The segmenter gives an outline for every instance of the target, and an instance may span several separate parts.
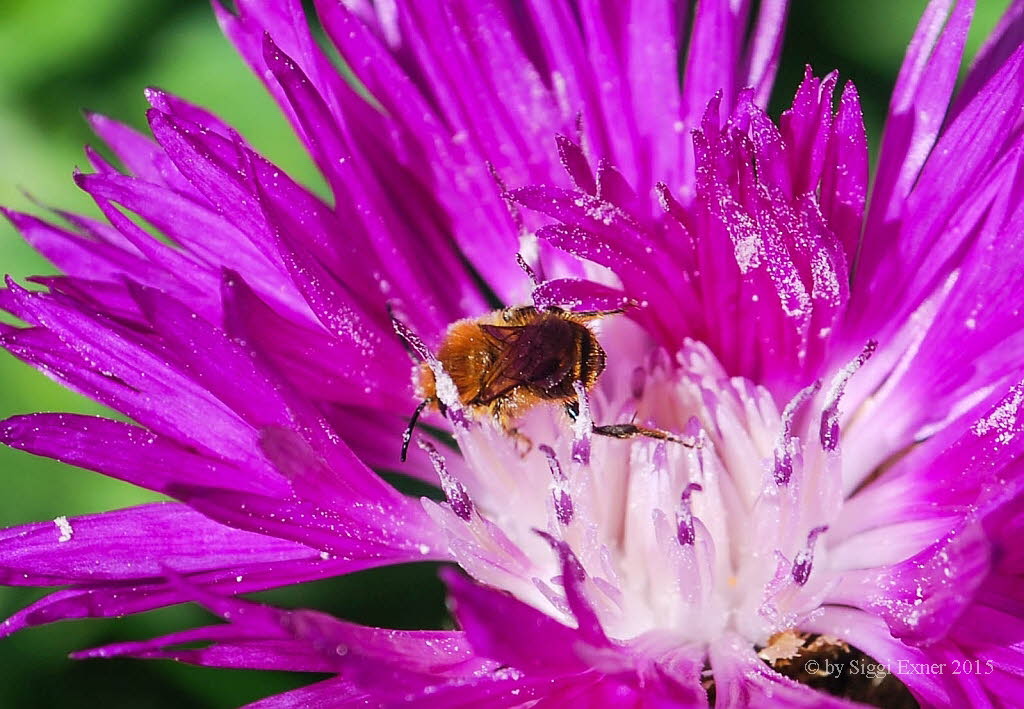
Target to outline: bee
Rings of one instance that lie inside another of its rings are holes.
[[[577,381],[587,392],[593,388],[606,365],[606,354],[588,324],[624,310],[571,311],[557,307],[518,306],[495,311],[477,319],[464,319],[450,325],[435,356],[456,387],[459,401],[472,419],[493,421],[508,435],[531,445],[515,426],[524,414],[541,404],[560,405],[574,422],[580,413],[576,389]],[[428,407],[445,415],[447,411],[438,396],[434,371],[428,361],[420,361],[414,372],[414,382],[420,401],[404,434],[401,459],[405,460],[412,432],[422,411]],[[692,445],[667,432],[627,423],[593,426],[593,433],[622,439],[643,436]],[[396,321],[396,330],[423,356],[424,348],[420,341],[413,342],[407,329]]]

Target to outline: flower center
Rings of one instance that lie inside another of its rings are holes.
[[[689,647],[702,651],[727,635],[763,648],[773,635],[794,628],[816,610],[834,582],[827,568],[827,520],[835,519],[844,499],[839,468],[838,403],[852,366],[827,387],[814,383],[787,402],[777,402],[767,390],[743,378],[729,378],[710,351],[700,343],[689,342],[673,357],[660,350],[632,356],[610,350],[608,370],[582,407],[575,427],[558,407],[540,407],[524,417],[519,430],[534,443],[528,453],[489,422],[455,428],[463,459],[434,457],[450,504],[427,503],[430,514],[447,530],[452,551],[466,571],[483,583],[498,587],[568,623],[574,623],[562,582],[563,567],[551,545],[571,550],[585,574],[581,587],[609,637],[649,649]],[[599,425],[634,421],[698,440],[696,447],[641,437],[625,440],[590,435],[588,419]],[[620,343],[638,339],[630,336],[607,338]],[[629,323],[607,323],[611,328],[633,328]]]

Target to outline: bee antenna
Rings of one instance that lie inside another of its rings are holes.
[[[411,417],[408,425],[403,434],[400,460],[404,463],[407,458],[407,454],[414,428],[422,412],[431,399],[423,399],[416,408]]]

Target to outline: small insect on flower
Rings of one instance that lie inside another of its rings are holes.
[[[515,425],[525,413],[542,403],[561,404],[572,421],[576,421],[580,410],[578,387],[587,392],[594,387],[606,364],[606,354],[588,323],[609,316],[622,313],[623,309],[611,310],[573,311],[557,307],[516,306],[494,311],[480,318],[460,320],[450,325],[435,356],[427,355],[421,342],[396,320],[396,329],[422,358],[414,372],[414,384],[421,402],[413,414],[404,435],[401,459],[405,460],[411,434],[422,411],[428,407],[447,415],[446,407],[438,393],[438,384],[433,363],[439,364],[455,386],[459,401],[472,419],[493,421],[508,435],[525,444],[527,453],[533,444]],[[694,445],[665,431],[626,423],[591,426],[594,434],[624,439],[643,436],[680,443],[689,446]]]

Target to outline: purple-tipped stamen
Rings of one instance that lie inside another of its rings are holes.
[[[647,373],[645,368],[641,366],[637,366],[633,371],[630,381],[630,388],[633,398],[638,400],[642,398],[644,393],[646,383]]]
[[[552,490],[554,506],[557,518],[560,524],[567,525],[572,522],[574,515],[574,507],[572,499],[566,490],[560,489]]]
[[[798,586],[802,586],[806,584],[810,576],[812,569],[814,553],[813,549],[816,539],[823,533],[828,530],[828,526],[824,525],[815,528],[810,531],[807,537],[807,542],[805,548],[796,555],[791,573],[794,581]]]
[[[452,510],[461,520],[470,521],[474,507],[467,491],[460,481],[454,478],[447,469],[444,458],[429,441],[419,437],[416,442],[420,448],[426,451],[437,474]]]
[[[545,455],[550,470],[554,479],[558,482],[563,482],[567,479],[564,473],[553,449],[548,444],[541,444],[538,449]]]
[[[573,386],[577,396],[578,412],[573,423],[573,431],[572,458],[575,462],[585,465],[590,464],[591,440],[593,429],[593,421],[585,388],[582,382],[574,381]]]
[[[433,355],[420,337],[394,314],[391,304],[388,302],[388,309],[393,329],[421,360],[429,362],[435,359]]]
[[[834,378],[826,399],[826,404],[822,411],[819,433],[819,437],[822,448],[826,451],[833,451],[838,447],[840,439],[839,413],[838,406],[849,380],[857,370],[864,365],[874,352],[878,344],[876,340],[870,340],[866,344],[860,354],[837,374]]]
[[[552,492],[555,511],[559,522],[563,525],[567,525],[572,521],[574,514],[574,505],[571,497],[563,486],[567,479],[553,449],[545,443],[538,447],[546,457],[550,471],[556,485]]]
[[[682,492],[680,498],[680,504],[676,514],[677,526],[677,540],[681,546],[692,546],[695,542],[695,534],[694,519],[692,514],[691,501],[691,497],[694,492],[702,491],[703,487],[697,483],[689,483]]]
[[[517,252],[516,255],[516,261],[519,266],[527,276],[535,287],[541,284],[535,271],[527,262],[522,254]]]
[[[773,479],[777,485],[784,486],[788,484],[793,472],[793,464],[791,450],[793,425],[798,409],[818,392],[822,385],[821,380],[817,380],[811,385],[798,392],[789,402],[783,412],[782,416],[783,430],[774,451]]]

